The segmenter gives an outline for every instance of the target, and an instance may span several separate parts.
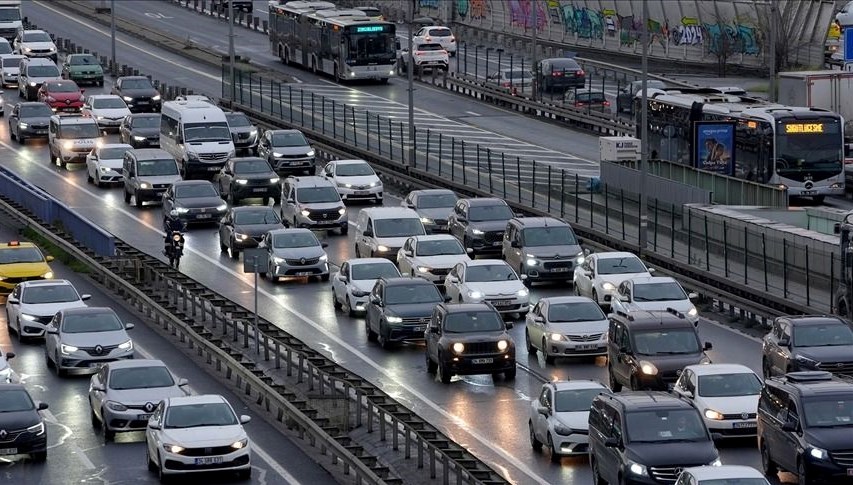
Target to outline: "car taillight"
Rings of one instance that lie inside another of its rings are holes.
[[[610,102],[605,100],[604,102],[603,100],[603,106],[610,106]]]
[[[511,85],[511,83],[507,81],[504,81],[501,85],[504,87],[510,87]]]
[[[583,102],[578,101],[574,103],[576,107],[581,107],[585,105],[585,103]]]
[[[452,43],[456,42],[455,37],[451,36],[450,41]]]
[[[585,74],[586,73],[582,70],[578,70],[577,72],[576,70],[576,76],[584,76]]]

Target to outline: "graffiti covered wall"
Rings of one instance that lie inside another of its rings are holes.
[[[540,39],[565,45],[566,49],[581,47],[630,54],[639,54],[643,19],[641,0],[440,0],[453,2],[453,22],[498,32],[528,35],[535,28]],[[650,55],[659,58],[716,64],[722,56],[729,62],[758,67],[765,66],[768,58],[769,3],[750,0],[648,0],[649,15],[648,22]],[[827,29],[834,15],[835,2],[831,0],[772,0],[779,10],[783,23],[781,36],[791,45],[786,51],[789,61],[805,66],[817,67],[823,64],[823,52]],[[418,0],[427,5],[429,0]]]

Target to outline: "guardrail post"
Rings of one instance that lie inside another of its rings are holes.
[[[435,449],[431,444],[429,447],[429,458],[430,478],[432,479],[436,478],[436,462]]]
[[[491,155],[491,151],[488,147],[486,150],[487,151],[487,155],[488,177],[488,189],[491,194],[492,190],[492,168]]]
[[[830,286],[829,297],[830,313],[834,314],[836,310],[835,305],[835,299],[833,295],[835,295],[835,269],[834,258],[835,252],[830,253]]]
[[[381,157],[382,153],[382,145],[381,134],[382,130],[380,117],[377,113],[376,117],[377,135],[377,141],[379,154]]]
[[[670,218],[672,222],[672,228],[670,236],[670,242],[671,240],[670,247],[670,253],[671,253],[670,257],[674,259],[675,257],[675,253],[674,249],[675,245],[675,232],[674,228],[675,214],[675,203],[671,203]],[[725,241],[724,244],[728,244]]]
[[[787,299],[788,289],[788,279],[787,277],[788,273],[787,256],[787,239],[783,238],[782,242],[783,248],[783,263],[782,267],[783,273],[783,298]]]
[[[351,105],[351,115],[353,122],[353,136],[354,144],[356,148],[358,147],[357,124],[356,118],[355,115],[355,107]],[[313,125],[313,114],[312,116],[312,127]],[[312,106],[312,113],[313,111],[313,104]],[[345,121],[346,123],[346,118]]]
[[[609,188],[608,184],[603,184],[604,194],[604,198],[605,208],[604,206],[605,214],[605,234],[609,235]]]
[[[481,172],[480,150],[480,143],[476,144],[476,162],[477,166],[476,170],[477,178],[477,186],[478,190],[480,188],[481,178],[482,170]]]
[[[425,171],[429,173],[429,163],[430,145],[430,141],[431,131],[429,127],[426,130],[426,144],[425,167]]]
[[[370,130],[369,115],[369,111],[365,110],[366,133],[366,147],[367,151],[370,151]]]
[[[806,292],[806,304],[807,306],[811,304],[810,299],[810,269],[809,258],[809,247],[807,244],[805,247],[805,262]]]
[[[520,169],[521,161],[519,155],[516,158],[516,179],[518,202],[521,203],[522,199],[521,185],[522,185],[520,174]]]
[[[766,243],[766,236],[763,231],[761,235],[762,255],[763,264],[764,280],[765,292],[769,291],[768,290],[768,277]],[[707,233],[707,226],[706,228],[706,235]],[[706,217],[707,220],[707,214]]]
[[[506,180],[506,171],[505,152],[501,150],[501,156],[502,188],[503,186],[502,193],[502,197],[507,197]]]
[[[465,152],[465,140],[463,139],[461,140],[460,141],[461,145],[462,165],[462,181],[463,185],[467,185],[467,175],[466,171]]]
[[[749,264],[748,257],[749,253],[748,234],[748,228],[744,226],[744,284],[748,284],[748,262]]]
[[[625,219],[626,219],[625,204],[625,198],[624,189],[620,189],[620,196],[621,210],[620,214],[622,234],[622,241],[626,240]]]
[[[536,206],[536,187],[537,183],[536,170],[538,164],[533,160],[531,164],[532,166],[532,181],[531,188],[532,186],[531,197],[531,206],[535,208]],[[519,182],[520,184],[520,179]]]

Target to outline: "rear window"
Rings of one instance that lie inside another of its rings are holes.
[[[606,99],[603,92],[595,92],[593,93],[577,93],[576,99],[581,102],[598,103],[603,103]]]
[[[555,60],[550,62],[550,67],[552,71],[574,71],[581,70],[581,68],[577,62],[573,60],[569,59],[562,59],[560,60]]]
[[[439,51],[443,50],[443,47],[439,44],[420,44],[415,46],[418,51]]]
[[[452,36],[451,30],[447,28],[435,28],[437,29],[433,29],[429,30],[428,35],[436,37],[447,37]]]

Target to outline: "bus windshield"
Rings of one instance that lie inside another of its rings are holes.
[[[357,64],[367,62],[393,61],[396,55],[395,34],[392,32],[378,32],[374,33],[352,33],[346,34],[347,56],[347,64]]]
[[[799,120],[792,123],[780,123],[776,139],[776,172],[780,176],[799,181],[804,181],[809,175],[816,181],[838,173],[843,169],[843,142],[839,123],[835,120],[811,120],[805,122]]]

